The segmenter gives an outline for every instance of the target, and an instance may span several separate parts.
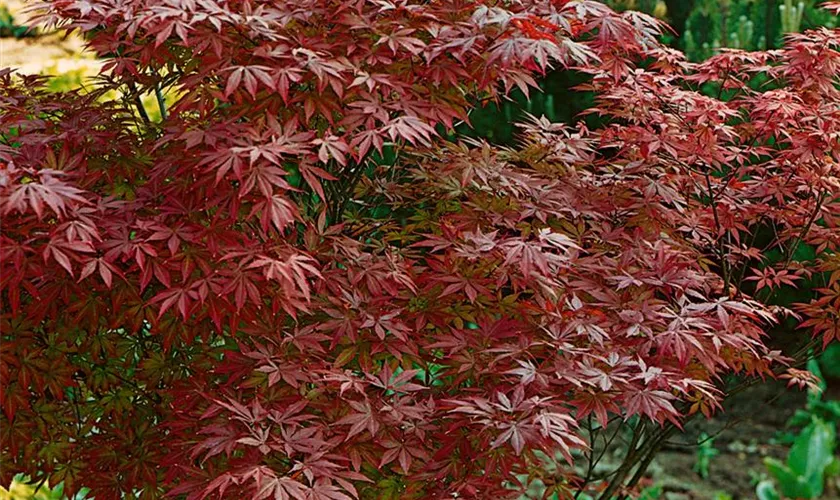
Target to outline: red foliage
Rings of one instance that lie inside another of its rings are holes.
[[[838,32],[825,30],[793,36],[785,50],[769,53],[726,52],[696,66],[655,42],[659,23],[639,13],[616,14],[596,2],[353,1],[51,0],[42,4],[45,21],[63,21],[86,33],[95,52],[110,59],[100,90],[89,95],[45,93],[42,79],[0,72],[0,209],[2,213],[2,473],[45,472],[71,489],[87,485],[99,499],[139,490],[144,499],[170,494],[291,499],[510,497],[517,488],[516,473],[539,473],[534,450],[558,450],[571,462],[573,449],[587,447],[576,424],[592,413],[599,422],[638,415],[663,423],[715,408],[723,394],[714,386],[726,374],[768,375],[783,356],[764,345],[766,332],[788,309],[767,306],[769,291],[810,276],[823,281],[819,298],[800,306],[804,326],[828,341],[840,335],[840,226],[840,112]],[[474,143],[445,144],[437,133],[465,119],[471,97],[493,99],[514,87],[526,90],[553,63],[588,71],[598,100],[591,110],[610,119],[596,131],[533,119],[523,125],[522,146],[513,151]],[[158,125],[133,108],[136,95],[171,85],[181,92]],[[734,98],[708,97],[694,87],[711,82]],[[574,473],[568,467],[551,487],[566,492]],[[808,262],[793,257],[802,242],[818,250]],[[773,82],[757,92],[747,84],[759,72]],[[121,89],[121,102],[99,103],[107,89]],[[393,164],[374,160],[386,148],[399,154]],[[760,260],[773,251],[780,256],[771,271]]]

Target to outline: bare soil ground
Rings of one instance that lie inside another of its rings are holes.
[[[728,494],[735,500],[755,498],[755,482],[766,470],[763,461],[765,457],[773,457],[784,461],[790,448],[786,445],[778,444],[776,439],[796,410],[805,407],[806,393],[788,389],[784,385],[776,382],[768,382],[751,388],[734,397],[724,405],[725,411],[708,420],[696,420],[687,425],[685,434],[675,436],[657,457],[650,470],[652,480],[665,486],[666,498],[670,500],[712,500],[718,492]],[[694,470],[697,453],[697,440],[703,432],[715,438],[713,444],[720,454],[711,459],[708,478],[704,479]],[[828,485],[823,500],[840,500],[837,483]]]

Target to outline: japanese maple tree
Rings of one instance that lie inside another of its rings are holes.
[[[593,1],[245,0],[50,0],[33,6],[41,21],[82,31],[97,54],[108,61],[97,84],[86,92],[47,93],[41,78],[0,71],[0,237],[2,474],[43,474],[73,490],[86,485],[97,498],[174,496],[338,500],[358,498],[517,498],[530,479],[541,478],[547,495],[597,491],[605,499],[632,489],[665,437],[691,414],[711,414],[725,395],[725,377],[783,375],[795,383],[811,382],[803,371],[784,369],[803,352],[781,352],[769,335],[780,322],[799,322],[804,340],[827,344],[840,334],[840,182],[839,31],[823,30],[792,36],[784,50],[765,53],[726,52],[697,65],[658,43],[659,22],[635,11],[618,14]],[[521,125],[521,145],[510,150],[478,141],[445,141],[476,100],[498,100],[515,87],[527,93],[552,66],[586,72],[604,126],[595,129],[533,117]],[[597,437],[618,421],[634,430],[625,461],[605,482],[591,475]],[[161,121],[151,120],[139,97],[150,92],[159,98]],[[540,458],[557,452],[568,462],[550,476]],[[777,293],[794,286],[809,292],[790,304]],[[581,455],[590,469],[573,467]]]

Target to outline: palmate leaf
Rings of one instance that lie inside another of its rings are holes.
[[[125,495],[258,498],[508,498],[517,478],[535,476],[535,451],[572,460],[587,445],[577,424],[625,419],[670,426],[696,411],[711,416],[725,394],[712,384],[736,374],[770,377],[790,353],[774,351],[768,335],[782,319],[828,341],[835,339],[840,292],[838,160],[838,31],[822,30],[790,36],[787,47],[772,53],[725,52],[695,65],[658,42],[660,23],[589,0],[496,2],[453,0],[431,2],[318,0],[258,2],[45,0],[40,19],[81,31],[97,56],[110,58],[107,88],[128,97],[111,103],[104,92],[55,94],[42,91],[44,80],[0,71],[0,327],[5,339],[0,350],[2,478],[14,468],[66,480],[68,493],[85,483],[99,499]],[[526,95],[549,68],[574,67],[587,97],[571,108],[599,118],[570,125],[535,116],[517,126],[517,143],[505,148],[478,141],[459,141],[451,129],[469,123],[471,102],[500,102],[514,87]],[[132,95],[173,87],[181,94],[160,122],[148,122]],[[573,466],[558,459],[550,492],[562,497],[578,479]],[[787,473],[820,469],[798,447]],[[802,304],[780,304],[781,295],[793,282]],[[758,72],[768,81],[760,89],[748,84]],[[809,383],[803,374],[790,370],[791,381]],[[726,87],[720,97],[696,89]]]
[[[87,199],[83,196],[84,192],[61,179],[62,172],[48,169],[43,169],[38,172],[39,177],[36,181],[27,177],[22,177],[19,183],[6,193],[3,199],[2,212],[5,215],[15,212],[24,214],[30,210],[36,214],[39,220],[45,216],[45,208],[49,208],[56,216],[64,217],[68,206],[88,203]]]

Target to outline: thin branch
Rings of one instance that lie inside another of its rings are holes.
[[[736,297],[742,296],[742,290],[741,292],[742,285],[747,269],[749,265],[750,260],[745,261],[738,274],[738,278],[736,282],[734,282],[736,291]],[[752,248],[756,241],[759,232],[757,227],[752,234],[752,238],[748,247],[748,248]],[[757,226],[764,220],[765,216],[763,214],[756,225]]]
[[[330,218],[336,221],[340,218],[346,204],[353,191],[364,173],[367,166],[367,161],[371,153],[370,150],[350,168],[343,171],[341,176],[338,181],[335,181],[330,191],[330,196],[333,200],[325,200],[328,206]]]
[[[672,433],[676,430],[676,426],[672,426],[663,429],[654,437],[650,439],[646,449],[643,453],[644,457],[640,463],[635,473],[625,487],[627,489],[633,488],[644,475],[653,459],[659,451],[663,444]],[[618,500],[625,500],[628,495],[622,494]]]
[[[827,193],[824,189],[820,195],[815,206],[814,210],[805,226],[804,226],[795,240],[787,251],[788,255],[785,262],[784,268],[789,266],[793,258],[795,252],[800,243],[807,235],[814,222],[815,222],[820,212]]]
[[[719,430],[706,438],[693,443],[681,443],[670,441],[665,442],[662,444],[672,448],[691,448],[700,446],[719,437],[725,431],[730,429],[744,421],[744,418],[736,418],[731,420],[730,420]]]
[[[644,441],[641,447],[635,449],[637,439],[633,444],[619,469],[613,472],[616,477],[598,500],[608,500],[620,487],[631,488],[643,477],[652,460],[662,446],[678,428],[673,422],[666,422],[658,434]],[[809,353],[819,343],[819,339],[813,339],[793,355],[794,360],[791,366],[800,366],[806,363],[810,357]],[[752,377],[726,391],[727,399],[766,379],[758,377]],[[622,485],[626,476],[636,463],[639,463],[639,467],[626,485]],[[773,369],[773,375],[777,376],[784,372],[783,367]],[[684,422],[688,422],[700,415],[699,412],[687,417]],[[619,497],[619,500],[627,499],[626,495]]]
[[[585,477],[573,498],[578,499],[585,489],[591,480],[595,465],[594,455],[595,457],[595,446],[596,438],[593,437],[594,433],[592,425],[592,415],[590,414],[587,419],[587,423],[586,427],[590,438],[590,450],[588,456],[588,463]]]
[[[133,101],[137,110],[145,125],[147,126],[151,125],[151,121],[147,112],[143,104],[141,99],[141,95],[138,91],[134,82],[129,82],[128,86],[132,96],[133,96]]]
[[[638,453],[643,450],[637,446],[646,428],[646,421],[640,417],[639,421],[633,430],[633,436],[626,455],[622,463],[611,475],[615,476],[610,482],[607,487],[598,498],[598,500],[609,500],[613,495],[622,485],[626,477],[637,462]]]
[[[162,93],[160,82],[155,84],[155,94],[160,112],[161,116],[161,120],[164,121],[167,119],[167,113],[165,99]]]
[[[32,498],[36,498],[35,497],[46,482],[49,476],[46,473],[44,476],[39,482],[35,488],[32,494]]]
[[[716,228],[719,234],[722,228],[722,227],[717,208],[717,201],[711,182],[709,171],[707,169],[704,174],[706,185],[709,192],[710,200],[711,205]],[[730,279],[728,267],[727,256],[723,246],[723,242],[721,239],[718,243],[718,252],[721,263],[721,269],[724,281],[724,293],[728,294]],[[727,236],[729,233],[727,230]]]

